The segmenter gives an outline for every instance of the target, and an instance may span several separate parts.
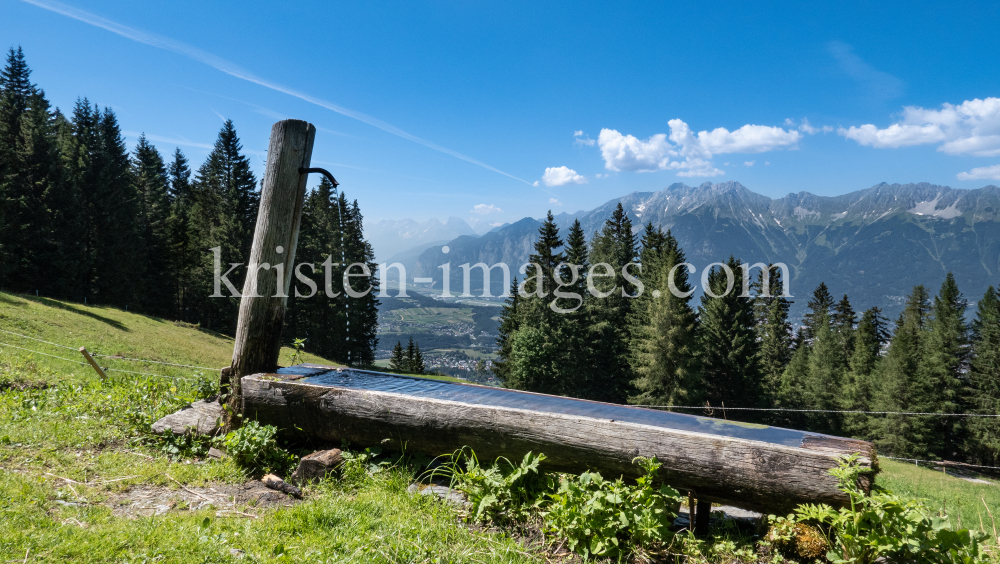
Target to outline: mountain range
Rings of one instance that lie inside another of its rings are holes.
[[[636,192],[611,200],[593,210],[554,216],[562,236],[577,218],[590,237],[599,230],[619,202],[632,220],[638,236],[647,222],[671,230],[698,272],[691,277],[697,281],[706,265],[726,259],[730,254],[749,263],[783,262],[790,268],[790,289],[794,299],[792,318],[801,316],[810,295],[819,282],[825,282],[837,299],[847,293],[857,311],[879,305],[889,317],[897,315],[913,285],[923,284],[935,294],[948,271],[952,271],[965,295],[973,304],[990,285],[1000,285],[1000,189],[996,186],[967,190],[928,184],[882,184],[839,196],[827,197],[801,192],[774,199],[755,193],[735,181],[691,187],[679,182],[659,192]],[[514,272],[531,254],[541,220],[526,218],[480,236],[464,233],[448,241],[449,255],[442,254],[443,243],[429,245],[407,261],[407,277],[433,277],[440,288],[441,270],[436,267],[448,260],[452,265],[452,291],[462,288],[461,264],[506,262]],[[498,269],[493,272],[492,293],[498,294],[503,283]]]

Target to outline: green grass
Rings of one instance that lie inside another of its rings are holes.
[[[926,500],[926,505],[933,510],[946,512],[952,525],[988,533],[995,539],[989,511],[998,521],[996,529],[1000,530],[1000,481],[986,479],[989,483],[976,483],[949,475],[942,472],[916,466],[912,464],[883,459],[879,461],[882,471],[876,479],[876,483],[901,496]]]
[[[402,322],[424,324],[445,324],[460,323],[473,324],[472,308],[443,308],[429,307],[427,308],[409,308],[392,310],[392,313]]]
[[[353,471],[347,478],[308,487],[304,503],[275,509],[241,508],[256,517],[184,509],[182,505],[159,516],[132,518],[113,516],[109,501],[138,485],[177,492],[178,482],[188,487],[244,483],[249,477],[230,460],[193,463],[190,458],[171,459],[153,443],[141,441],[153,421],[204,395],[218,373],[152,365],[114,364],[166,377],[152,377],[113,372],[102,382],[90,368],[0,345],[0,561],[61,562],[532,562],[538,560],[506,536],[474,532],[459,525],[453,509],[427,497],[404,493],[413,476],[402,467],[371,474]],[[0,294],[0,328],[48,341],[113,354],[209,367],[228,365],[233,340],[191,327],[111,309]],[[3,333],[2,342],[75,359],[79,353]],[[326,360],[307,354],[302,361],[330,364]]]

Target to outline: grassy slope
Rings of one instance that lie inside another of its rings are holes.
[[[993,537],[993,527],[988,510],[1000,521],[1000,488],[997,481],[991,480],[986,484],[973,482],[948,475],[942,472],[916,466],[912,464],[883,459],[879,462],[883,470],[875,482],[895,493],[905,497],[925,499],[928,507],[935,510],[945,510],[953,525],[988,533]],[[1000,522],[996,525],[1000,530]]]
[[[199,382],[110,372],[108,381],[101,382],[90,368],[0,345],[0,561],[21,561],[29,550],[29,562],[183,562],[270,561],[421,562],[523,562],[536,560],[508,538],[472,532],[456,525],[454,511],[427,498],[403,493],[411,478],[401,469],[311,487],[303,504],[266,511],[246,508],[260,518],[221,517],[211,510],[193,511],[175,509],[162,516],[132,519],[115,517],[103,502],[115,493],[140,485],[179,488],[171,478],[190,486],[245,482],[244,473],[228,460],[197,464],[168,458],[154,448],[134,441],[153,421],[199,396]],[[164,321],[114,310],[0,294],[0,328],[73,347],[84,346],[104,353],[203,366],[225,366],[232,352],[232,339]],[[0,342],[76,359],[80,353],[0,333]],[[117,361],[113,366],[168,376],[193,377],[192,370]],[[7,388],[10,382],[46,383],[49,388]],[[284,545],[287,556],[274,556],[276,545]],[[326,362],[308,354],[303,361]],[[246,551],[242,560],[229,550]]]

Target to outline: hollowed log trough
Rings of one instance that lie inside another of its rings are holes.
[[[878,468],[874,448],[868,442],[799,431],[655,410],[458,383],[306,364],[242,378],[242,410],[246,418],[277,426],[287,437],[335,443],[345,440],[356,446],[374,446],[443,455],[467,445],[485,462],[503,456],[517,462],[526,452],[545,453],[547,469],[570,472],[598,471],[605,477],[636,477],[640,468],[632,462],[637,456],[656,457],[663,465],[657,477],[682,492],[692,491],[700,501],[709,500],[767,513],[787,513],[799,503],[827,503],[839,507],[849,500],[828,470],[837,466],[842,456],[856,453],[863,471],[860,486],[867,491]]]

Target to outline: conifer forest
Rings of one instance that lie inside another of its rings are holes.
[[[165,155],[142,136],[134,148],[127,147],[114,112],[80,97],[68,114],[50,105],[43,90],[31,82],[31,72],[21,48],[10,48],[0,78],[0,287],[7,291],[109,306],[192,324],[231,336],[235,330],[240,299],[223,290],[223,297],[213,298],[216,251],[221,259],[223,273],[248,257],[258,211],[260,186],[231,119],[225,122],[205,163],[191,163],[179,148]],[[334,256],[333,280],[341,280],[345,264],[363,262],[375,270],[373,250],[363,237],[361,210],[324,178],[306,197],[297,251],[298,262],[315,263],[315,270],[301,269],[321,290],[306,300],[291,294],[285,319],[285,339],[304,338],[310,351],[340,362],[369,366],[374,360],[378,307],[373,292],[350,302],[343,291],[331,299],[324,291],[323,262]],[[236,290],[242,290],[246,267],[237,267],[227,275]],[[376,278],[352,277],[357,288],[378,287]]]

